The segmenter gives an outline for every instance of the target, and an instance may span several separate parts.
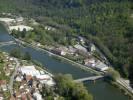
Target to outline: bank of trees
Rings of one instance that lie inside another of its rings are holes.
[[[26,60],[31,60],[31,54],[30,56],[29,52],[22,53],[22,52],[19,48],[15,48],[11,50],[10,55],[11,56],[21,59]]]
[[[66,99],[69,100],[92,100],[92,97],[88,92],[82,83],[75,83],[73,80],[72,76],[68,75],[64,75],[60,74],[55,77],[55,81],[57,82],[57,92]]]
[[[55,76],[54,79],[56,83],[56,85],[54,89],[47,86],[44,86],[42,92],[43,97],[48,100],[53,100],[54,96],[57,96],[58,98],[58,100],[93,100],[93,98],[91,94],[89,94],[87,90],[82,83],[75,83],[71,75],[65,75],[59,74]]]

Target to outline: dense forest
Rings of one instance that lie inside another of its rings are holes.
[[[34,18],[39,22],[43,24],[48,24],[52,26],[56,27],[62,30],[65,30],[65,34],[72,35],[81,35],[87,38],[91,41],[95,43],[107,57],[112,65],[113,66],[120,72],[122,76],[128,78],[132,81],[130,82],[133,83],[133,33],[133,1],[131,0],[12,0],[0,0],[0,12],[8,12],[16,14],[20,14],[26,17],[32,16]],[[65,35],[61,35],[62,37]]]

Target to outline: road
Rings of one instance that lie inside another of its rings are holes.
[[[14,58],[15,62],[16,62],[16,66],[14,71],[10,79],[9,88],[11,96],[13,93],[13,86],[14,78],[17,72],[18,68],[20,64],[18,60],[19,59]]]
[[[117,82],[127,89],[129,92],[130,90],[133,96],[133,90],[130,85],[130,84],[126,82],[123,78],[119,78],[118,80],[117,78]]]

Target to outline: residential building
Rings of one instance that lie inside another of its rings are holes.
[[[35,100],[43,100],[42,96],[38,91],[34,93],[33,96]]]
[[[78,50],[83,52],[87,52],[87,49],[81,45],[80,44],[76,44],[74,47]]]
[[[0,93],[0,100],[4,100],[4,98],[3,94]]]
[[[100,71],[104,71],[108,70],[109,67],[107,65],[100,61],[99,60],[96,64],[95,69]]]
[[[73,55],[74,54],[76,53],[77,49],[73,48],[75,47],[69,46],[68,49],[68,53]]]
[[[93,58],[89,58],[91,59],[86,59],[84,60],[84,64],[89,67],[94,67],[96,64],[96,60]]]
[[[68,53],[67,52],[63,50],[57,48],[50,51],[54,52],[53,53],[64,56]]]

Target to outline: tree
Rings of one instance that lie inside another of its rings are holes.
[[[70,75],[64,75],[60,74],[56,76],[55,77],[55,78],[57,89],[56,93],[59,93],[59,95],[64,97],[65,99],[72,100],[92,100],[92,98],[93,100],[92,95],[90,95],[82,83],[78,83],[74,82],[72,76]]]
[[[114,81],[116,81],[119,77],[120,79],[120,75],[119,72],[113,69],[114,68],[109,68],[108,70],[108,74],[110,78]]]
[[[17,58],[21,58],[21,53],[20,49],[16,48],[14,49],[12,49],[10,53],[10,55]]]
[[[130,62],[129,73],[129,77],[130,83],[133,89],[133,57]]]
[[[25,52],[24,56],[23,57],[24,60],[31,60],[31,56],[29,52]]]

